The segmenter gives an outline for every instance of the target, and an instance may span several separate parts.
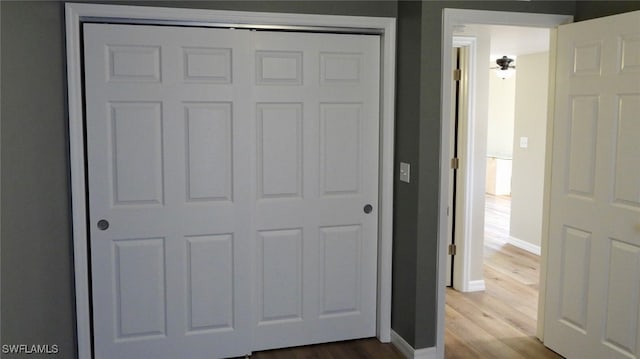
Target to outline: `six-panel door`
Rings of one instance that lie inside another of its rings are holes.
[[[244,30],[86,24],[84,28],[87,144],[94,337],[96,358],[238,357],[254,350],[371,336],[375,335],[377,239],[379,37],[369,36],[256,32]],[[362,209],[367,203],[375,210],[368,215]],[[99,220],[108,221],[108,228],[98,227]]]
[[[567,358],[637,358],[640,354],[640,169],[640,32],[638,26],[640,11],[561,26],[558,32],[558,48],[550,219],[544,343]]]

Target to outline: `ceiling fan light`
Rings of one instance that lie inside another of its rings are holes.
[[[512,77],[515,73],[515,69],[511,68],[509,68],[505,70],[503,70],[499,68],[500,69],[496,69],[496,76],[502,79],[506,79]]]

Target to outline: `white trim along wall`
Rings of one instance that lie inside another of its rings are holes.
[[[408,359],[436,359],[437,355],[436,348],[432,347],[420,349],[415,349],[409,344],[399,335],[395,331],[391,330],[391,341],[398,350]]]
[[[256,25],[276,28],[290,26],[312,27],[318,31],[345,28],[363,32],[374,31],[381,34],[381,92],[380,171],[378,261],[377,338],[383,342],[391,342],[391,283],[394,144],[396,22],[395,18],[243,12],[174,8],[67,3],[65,7],[66,13],[66,32],[70,151],[75,285],[78,355],[79,359],[89,359],[92,355],[89,271],[87,245],[88,237],[86,199],[82,75],[80,26],[84,19],[120,21],[173,22],[205,24]]]
[[[531,243],[512,236],[510,236],[507,242],[519,248],[539,256],[541,255],[541,247]]]

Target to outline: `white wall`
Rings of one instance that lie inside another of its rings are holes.
[[[516,80],[518,72],[512,77],[505,79],[501,79],[496,76],[495,70],[491,69],[489,72],[489,88],[488,121],[487,148],[487,157],[512,158],[515,108]],[[495,59],[492,59],[491,65],[495,65]]]
[[[517,71],[511,78],[502,79],[496,76],[495,69],[490,69],[488,75],[489,87],[487,137],[487,153],[486,192],[495,195],[511,195],[511,162],[513,151],[513,140],[515,109],[515,100]],[[500,56],[492,53],[488,62],[495,67],[495,59]]]
[[[539,249],[541,241],[542,225],[543,183],[544,175],[548,90],[549,52],[518,56],[515,104],[515,117],[513,151],[512,186],[512,195],[510,233],[516,243],[524,247],[529,246],[533,249]],[[528,148],[520,148],[520,137],[528,137]]]

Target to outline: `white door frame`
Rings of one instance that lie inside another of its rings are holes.
[[[474,182],[476,165],[472,158],[472,149],[476,148],[474,142],[476,133],[475,126],[475,106],[477,46],[477,38],[472,36],[452,36],[452,47],[468,47],[467,76],[464,86],[461,85],[460,98],[466,97],[465,112],[459,112],[458,127],[458,154],[461,159],[460,166],[463,170],[458,171],[456,191],[456,206],[451,206],[456,210],[448,212],[452,215],[448,218],[448,225],[451,229],[453,217],[459,214],[464,220],[460,221],[456,220],[455,236],[456,254],[459,260],[452,258],[453,264],[452,288],[464,292],[484,290],[484,281],[470,281],[471,242],[466,239],[472,238],[475,218],[473,214],[473,188],[470,184]],[[455,145],[455,120],[451,119],[450,124],[450,147]],[[453,204],[453,189],[449,194],[449,203]],[[453,171],[448,171],[451,183],[453,183]],[[455,106],[455,99],[451,98],[451,104]],[[451,147],[452,153],[456,150]]]
[[[74,263],[78,355],[79,359],[88,359],[92,356],[89,269],[88,261],[87,192],[85,177],[85,149],[82,76],[82,61],[80,29],[81,23],[89,18],[94,20],[103,19],[114,21],[179,23],[183,25],[187,23],[200,26],[211,26],[215,24],[224,24],[229,27],[251,25],[277,29],[287,27],[291,29],[301,28],[319,31],[325,30],[346,29],[356,32],[375,32],[381,34],[381,82],[379,204],[377,308],[377,338],[382,342],[389,342],[391,334],[391,284],[394,147],[396,22],[395,18],[269,13],[225,11],[173,8],[67,3],[65,7],[66,15],[67,76],[68,86],[69,126]]]
[[[451,151],[450,144],[452,140],[451,121],[452,87],[450,75],[452,71],[452,54],[454,30],[454,25],[475,24],[501,25],[555,28],[559,25],[573,22],[573,16],[567,15],[540,14],[511,12],[452,9],[443,9],[442,41],[441,104],[441,153],[439,227],[438,232],[438,277],[437,300],[438,304],[436,344],[438,357],[443,357],[444,349],[445,309],[445,280],[447,248],[447,242],[451,232],[450,223],[447,216],[451,188],[449,184]],[[473,187],[466,184],[467,191],[465,205],[473,207],[473,198],[478,196],[473,192]],[[546,257],[547,239],[547,233],[543,232],[542,251],[543,264]],[[469,160],[467,164],[469,173],[476,173],[475,168],[484,164],[479,164]],[[545,283],[546,265],[541,267],[541,279],[540,286],[542,294]],[[471,159],[475,149],[468,146],[465,153],[460,155]],[[542,334],[542,323],[539,309],[538,322],[538,334]],[[461,238],[465,244],[470,243],[471,239],[465,235]],[[543,308],[544,296],[541,295],[539,308]],[[545,199],[549,194],[549,188],[545,184]],[[468,257],[467,253],[457,253],[463,258]],[[542,227],[549,220],[545,214]],[[469,266],[465,261],[458,261],[460,265]],[[470,245],[464,245],[462,250],[469,250]],[[553,121],[549,117],[548,132]],[[468,273],[469,269],[462,268],[462,273]],[[550,151],[547,151],[547,164],[550,157]],[[471,130],[467,136],[475,136]],[[458,268],[454,263],[454,275]],[[479,139],[475,144],[487,140]],[[550,73],[555,74],[554,70],[550,68]],[[549,87],[554,87],[553,81]],[[466,210],[460,213],[470,213]],[[467,223],[468,218],[462,220]],[[474,93],[472,89],[470,96]]]

